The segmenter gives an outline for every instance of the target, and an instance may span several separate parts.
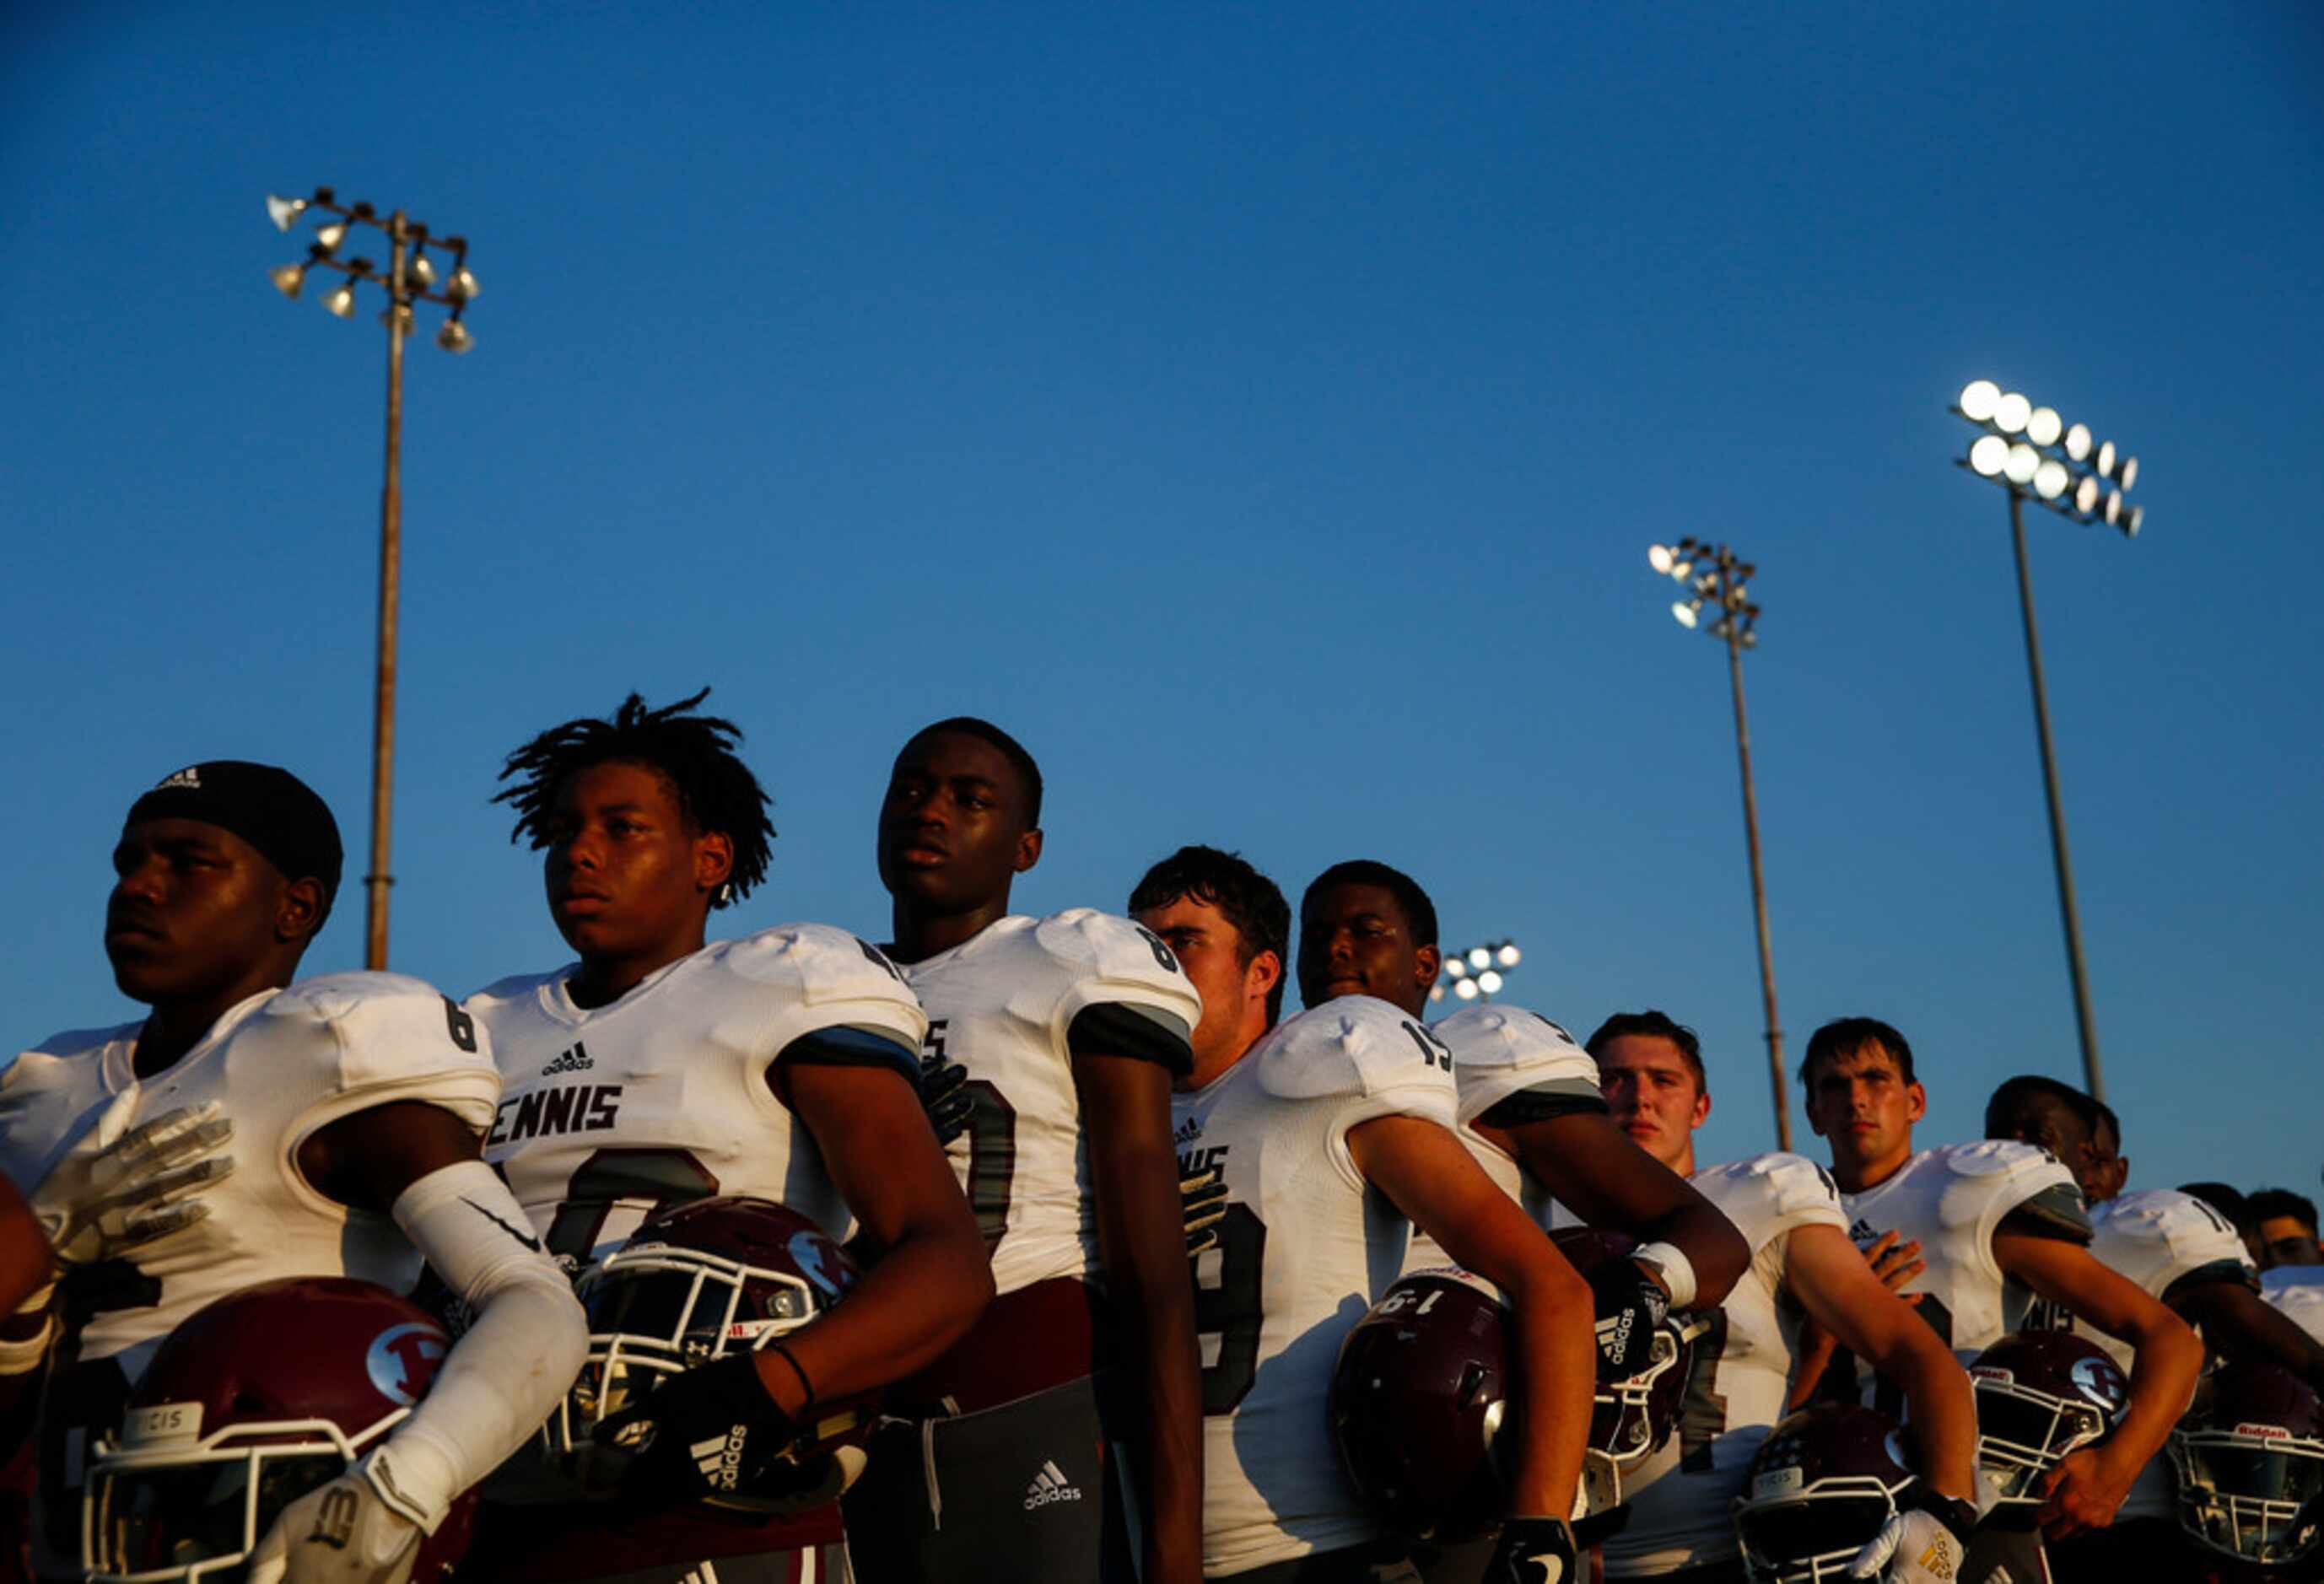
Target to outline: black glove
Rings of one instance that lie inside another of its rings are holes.
[[[1187,1254],[1190,1257],[1219,1244],[1218,1223],[1223,1219],[1229,1205],[1229,1193],[1216,1168],[1181,1179],[1180,1185]]]
[[[1633,1259],[1606,1260],[1590,1272],[1587,1279],[1593,1294],[1600,1381],[1608,1382],[1624,1380],[1642,1371],[1650,1360],[1654,1334],[1669,1312],[1668,1296],[1658,1282]]]
[[[1588,1576],[1580,1561],[1581,1552],[1566,1522],[1547,1516],[1517,1516],[1505,1521],[1497,1547],[1484,1574],[1482,1584],[1578,1584]]]
[[[798,1508],[802,1491],[823,1482],[827,1456],[798,1456],[802,1427],[772,1399],[759,1378],[752,1353],[724,1357],[664,1379],[638,1404],[596,1425],[588,1482],[600,1489],[617,1487],[622,1498],[650,1506],[697,1503],[755,1514]]]
[[[920,1066],[920,1098],[939,1145],[947,1145],[968,1128],[974,1105],[974,1096],[964,1088],[969,1075],[964,1065],[945,1060],[940,1054],[923,1057]]]

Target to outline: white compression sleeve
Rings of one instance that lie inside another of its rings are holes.
[[[429,1394],[364,1467],[381,1497],[432,1533],[455,1498],[512,1455],[547,1420],[580,1371],[586,1346],[586,1320],[564,1275],[530,1233],[523,1212],[502,1181],[479,1160],[444,1167],[412,1184],[394,1202],[392,1216],[450,1290],[469,1303],[475,1319],[452,1347]]]

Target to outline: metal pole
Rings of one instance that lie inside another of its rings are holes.
[[[375,684],[370,871],[364,878],[368,894],[366,967],[376,972],[388,967],[388,892],[393,882],[389,866],[400,576],[400,448],[404,337],[409,305],[405,282],[407,236],[405,216],[399,208],[389,221],[392,249],[390,276],[389,349],[384,477],[381,511],[381,547]]]
[[[1771,1090],[1779,1148],[1787,1152],[1793,1147],[1785,1091],[1786,1079],[1772,964],[1771,946],[1741,668],[1740,622],[1730,612],[1727,634],[1751,881],[1756,918],[1757,946],[1771,1077]]]
[[[2022,511],[2023,493],[2013,487],[2008,493],[2018,584],[2058,888],[2080,1043],[2085,1087],[2094,1098],[2104,1101],[2102,1074],[2086,978],[2075,897],[2039,648]]]

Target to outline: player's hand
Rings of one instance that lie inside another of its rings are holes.
[[[1587,1279],[1593,1294],[1596,1342],[1599,1354],[1599,1377],[1602,1383],[1626,1379],[1642,1371],[1650,1359],[1655,1331],[1669,1312],[1668,1295],[1657,1278],[1631,1259],[1609,1259],[1591,1269]]]
[[[410,1517],[387,1503],[360,1469],[354,1469],[287,1506],[251,1554],[246,1577],[249,1584],[408,1584],[425,1531]]]
[[[1217,1227],[1228,1210],[1229,1193],[1216,1168],[1181,1179],[1180,1187],[1187,1253],[1190,1257],[1219,1244]]]
[[[2044,1499],[2037,1515],[2045,1537],[2056,1542],[2085,1531],[2111,1526],[2138,1473],[2137,1468],[2117,1469],[2110,1442],[2070,1452],[2043,1476],[2035,1493]]]
[[[931,1054],[920,1062],[920,1099],[939,1144],[947,1145],[969,1127],[975,1099],[965,1087],[969,1074],[964,1065]]]
[[[1926,1294],[1903,1292],[1905,1284],[1926,1270],[1926,1261],[1918,1257],[1922,1248],[1918,1241],[1900,1242],[1900,1233],[1891,1229],[1863,1251],[1876,1275],[1907,1304],[1917,1306]]]
[[[594,1447],[585,1474],[590,1487],[648,1506],[699,1504],[763,1515],[798,1512],[837,1497],[861,1469],[862,1461],[801,1449],[801,1426],[772,1399],[758,1376],[753,1355],[736,1353],[668,1377],[638,1404],[606,1419],[593,1430]]]
[[[1958,1584],[1967,1551],[1968,1536],[1939,1515],[1916,1509],[1894,1515],[1878,1533],[1852,1560],[1846,1576],[1852,1580],[1883,1579],[1887,1584]]]
[[[134,1090],[120,1096],[84,1138],[76,1144],[32,1194],[33,1208],[60,1262],[70,1268],[120,1258],[206,1218],[209,1208],[197,1194],[233,1171],[232,1125],[217,1101],[172,1110],[134,1128],[124,1129],[138,1097]]]
[[[1482,1584],[1576,1584],[1586,1576],[1580,1564],[1581,1552],[1566,1522],[1545,1516],[1512,1516],[1505,1522],[1491,1559],[1482,1577]]]

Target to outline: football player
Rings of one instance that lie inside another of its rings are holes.
[[[1975,1524],[1975,1411],[1969,1379],[1944,1343],[1878,1280],[1849,1240],[1835,1187],[1823,1169],[1796,1154],[1769,1153],[1720,1165],[1699,1165],[1692,1136],[1711,1114],[1711,1099],[1697,1036],[1660,1010],[1612,1016],[1586,1042],[1614,1123],[1637,1147],[1701,1191],[1748,1239],[1751,1263],[1696,1342],[1678,1433],[1622,1482],[1630,1516],[1603,1545],[1606,1579],[1656,1578],[1675,1584],[1723,1584],[1744,1577],[1731,1511],[1757,1451],[1785,1412],[1785,1386],[1796,1357],[1802,1316],[1811,1317],[1905,1389],[1923,1475],[1919,1508],[1893,1517],[1895,1536],[1876,1560],[1886,1579],[1918,1579],[1932,1575],[1923,1558],[1960,1560]]]
[[[577,1272],[620,1247],[655,1208],[723,1194],[777,1200],[838,1239],[858,1222],[883,1251],[835,1319],[809,1323],[756,1352],[739,1351],[659,1385],[643,1404],[659,1447],[725,1440],[737,1419],[764,1448],[788,1446],[820,1401],[840,1401],[927,1363],[965,1331],[991,1292],[977,1229],[920,1106],[918,1059],[926,1018],[900,975],[876,950],[841,930],[803,923],[709,943],[708,916],[765,879],[773,835],[761,784],[733,751],[740,734],[730,721],[694,713],[707,691],[656,710],[632,694],[609,719],[578,718],[548,729],[508,756],[499,798],[516,810],[513,835],[540,851],[548,908],[577,960],[554,972],[500,981],[467,1000],[502,1065],[503,1096],[485,1147],[552,1256]],[[647,1515],[649,1466],[630,1469],[625,1501],[528,1503],[575,1492],[497,1481],[472,1571],[507,1580],[601,1579],[650,1584],[705,1575],[785,1584],[844,1576],[838,1507],[753,1524],[693,1507]],[[715,1472],[677,1459],[678,1496],[706,1498]],[[816,1469],[785,1474],[812,1487]],[[780,1492],[740,1492],[771,1503]]]
[[[1915,1151],[1912,1130],[1927,1109],[1909,1045],[1895,1028],[1876,1019],[1852,1017],[1827,1024],[1812,1035],[1800,1069],[1810,1125],[1827,1141],[1851,1238],[1861,1247],[1912,1246],[1911,1302],[1964,1364],[2003,1334],[2024,1329],[2034,1300],[2048,1301],[2132,1347],[2130,1403],[2111,1437],[2067,1455],[2042,1480],[2041,1531],[2052,1542],[2110,1524],[2140,1470],[2159,1449],[2190,1397],[2204,1352],[2194,1334],[2163,1303],[2092,1257],[2082,1196],[2064,1165],[2038,1147],[1994,1139]],[[1875,1379],[1875,1405],[1896,1412],[1895,1384]],[[1802,1385],[1812,1382],[1821,1363],[1812,1357],[1802,1366]]]
[[[342,869],[338,830],[322,799],[284,769],[217,760],[180,769],[133,804],[115,851],[104,941],[120,990],[152,1008],[142,1023],[63,1034],[23,1052],[0,1078],[0,1170],[29,1193],[68,1263],[87,1255],[65,1298],[68,1324],[42,1415],[48,1570],[58,1568],[58,1501],[78,1502],[77,1460],[91,1432],[110,1428],[148,1358],[178,1322],[213,1299],[274,1277],[340,1275],[409,1291],[425,1259],[475,1316],[426,1402],[356,1468],[290,1506],[261,1543],[254,1579],[400,1580],[454,1500],[522,1442],[554,1404],[583,1357],[586,1322],[563,1277],[523,1227],[517,1203],[478,1156],[499,1092],[498,1076],[472,1019],[424,982],[385,973],[337,973],[294,982],[300,961],[329,912]],[[198,1188],[201,1213],[171,1195]],[[235,1170],[223,1170],[229,1124]]]
[[[1123,918],[1080,908],[1038,919],[1009,912],[1012,882],[1041,856],[1041,776],[1031,755],[998,726],[963,716],[918,731],[898,753],[878,818],[877,867],[891,899],[892,954],[929,1016],[928,1054],[964,1067],[973,1106],[966,1131],[948,1147],[983,1237],[998,1295],[980,1323],[944,1357],[890,1395],[890,1410],[904,1419],[875,1437],[871,1469],[847,1497],[852,1560],[869,1584],[994,1577],[1075,1584],[1131,1578],[1140,1537],[1146,1584],[1188,1584],[1200,1571],[1201,1439],[1197,1357],[1170,1119],[1171,1082],[1186,1070],[1201,1002],[1166,944]]]
[[[2225,1357],[2276,1363],[2324,1386],[2324,1347],[2259,1297],[2259,1285],[2235,1227],[2209,1204],[2182,1192],[2163,1189],[2124,1193],[2129,1164],[2120,1152],[2119,1121],[2109,1110],[2070,1085],[2037,1074],[2005,1081],[1989,1099],[1985,1117],[1987,1137],[2014,1139],[2041,1147],[2069,1167],[2089,1205],[2093,1256],[2197,1327],[2209,1349]],[[2166,1460],[2157,1455],[2141,1472],[2111,1527],[2051,1548],[2051,1561],[2061,1580],[2106,1580],[2123,1577],[2176,1541],[2177,1523]],[[2026,1323],[2075,1329],[2129,1369],[2132,1351],[2119,1340],[2043,1304]]]
[[[2246,1248],[2248,1257],[2254,1267],[2264,1272],[2266,1266],[2264,1248],[2259,1240],[2256,1227],[2249,1215],[2247,1200],[2241,1192],[2224,1183],[2198,1181],[2179,1184],[2179,1191],[2199,1198],[2217,1211],[2235,1227]]]
[[[1277,1026],[1290,912],[1274,884],[1236,856],[1190,846],[1150,870],[1131,896],[1132,914],[1178,953],[1204,997],[1192,1067],[1175,1106],[1183,1172],[1219,1171],[1231,1197],[1216,1247],[1196,1257],[1205,1429],[1204,1575],[1264,1584],[1394,1584],[1419,1578],[1403,1547],[1368,1514],[1336,1462],[1325,1412],[1339,1344],[1403,1269],[1409,1229],[1425,1229],[1463,1266],[1498,1285],[1509,1300],[1525,1437],[1510,1460],[1509,1514],[1485,1577],[1494,1584],[1565,1584],[1579,1561],[1570,1528],[1594,1386],[1590,1290],[1544,1233],[1485,1174],[1457,1137],[1453,1058],[1412,1013],[1367,990],[1390,955],[1410,956],[1416,931],[1395,896],[1377,886],[1321,878],[1304,898],[1298,970],[1307,1011]]]
[[[2260,1266],[2265,1271],[2281,1266],[2324,1266],[2324,1247],[2319,1247],[2317,1210],[2310,1199],[2288,1190],[2266,1187],[2249,1195],[2246,1210],[2255,1226],[2261,1248]]]

